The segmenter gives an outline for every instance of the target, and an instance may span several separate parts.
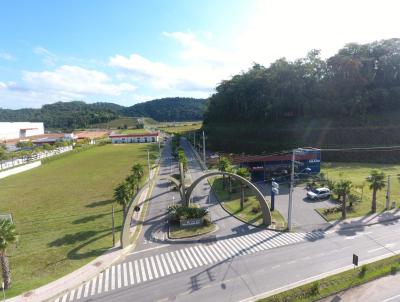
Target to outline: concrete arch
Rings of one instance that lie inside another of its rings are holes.
[[[246,179],[236,174],[225,172],[215,171],[217,172],[211,172],[203,175],[195,180],[187,190],[186,195],[187,200],[190,200],[191,195],[196,186],[203,180],[209,177],[218,175],[222,175],[229,176],[249,186],[256,195],[261,207],[263,218],[263,223],[268,227],[271,223],[271,213],[267,202],[264,196],[258,189],[256,186]]]
[[[181,200],[183,200],[185,199],[183,195],[182,194],[181,186],[181,182],[175,178],[171,176],[167,176],[161,175],[160,177],[160,175],[156,177],[155,180],[168,180],[174,183],[176,186],[180,194]]]

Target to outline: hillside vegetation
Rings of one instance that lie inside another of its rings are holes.
[[[128,116],[143,117],[149,117],[160,122],[173,121],[183,121],[202,120],[206,105],[206,100],[202,99],[186,98],[167,98],[159,99],[137,104],[124,109],[124,115]]]
[[[322,60],[317,50],[310,51],[306,57],[290,62],[283,58],[276,61],[268,67],[256,64],[246,72],[234,76],[216,87],[216,92],[210,99],[210,103],[205,116],[204,127],[207,132],[209,146],[216,150],[253,153],[276,151],[301,146],[331,147],[351,146],[391,145],[400,144],[400,39],[391,39],[361,45],[353,43],[348,44],[327,60]]]
[[[118,120],[121,118],[132,117],[149,117],[148,121],[156,120],[161,122],[168,121],[183,121],[202,120],[206,105],[206,100],[202,99],[184,98],[165,98],[137,104],[130,107],[126,107],[111,103],[99,103],[87,104],[81,101],[61,102],[45,105],[39,109],[33,109],[29,108],[16,110],[6,109],[0,109],[0,122],[14,122],[21,121],[44,122],[46,128],[70,129],[69,130],[80,128],[110,128],[127,125],[128,126],[134,126],[133,119]]]

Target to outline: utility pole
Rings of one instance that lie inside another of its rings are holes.
[[[148,149],[147,151],[147,155],[148,169],[148,179],[150,182],[150,172],[151,174],[150,166],[149,151]]]
[[[115,245],[115,226],[114,211],[114,205],[112,205],[112,232],[113,244],[113,248]]]
[[[389,210],[390,208],[390,193],[391,179],[390,175],[388,176],[387,185],[386,201],[386,210]]]
[[[205,135],[204,130],[202,134],[203,136],[203,161],[205,168],[206,166],[206,160],[205,145]]]
[[[288,230],[290,231],[292,228],[292,213],[293,203],[292,199],[294,182],[294,172],[295,158],[295,154],[296,150],[294,148],[292,155],[291,172],[291,176],[289,190],[289,196],[288,215]]]
[[[196,149],[196,132],[194,132],[194,140],[193,144],[195,151]]]

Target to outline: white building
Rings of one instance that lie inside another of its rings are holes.
[[[150,132],[152,133],[131,134],[110,134],[109,137],[111,140],[113,144],[118,143],[143,143],[158,142],[159,138],[159,133],[157,132]]]
[[[44,134],[44,126],[42,122],[37,123],[25,122],[0,122],[0,141],[4,141],[12,139],[16,139],[23,138],[36,135],[40,135]]]

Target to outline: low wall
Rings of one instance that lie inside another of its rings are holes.
[[[0,172],[0,179],[4,178],[8,176],[16,174],[27,171],[34,168],[38,167],[41,165],[41,161],[36,161],[25,165],[10,169],[6,170],[7,171]]]

